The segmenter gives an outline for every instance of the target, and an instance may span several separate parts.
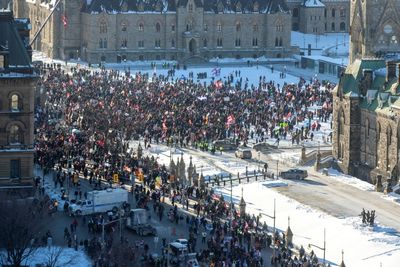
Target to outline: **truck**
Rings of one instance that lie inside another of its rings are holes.
[[[125,210],[129,210],[128,197],[128,191],[121,188],[117,188],[113,189],[109,188],[109,189],[97,191],[92,191],[87,193],[87,198],[84,200],[79,200],[69,206],[69,211],[71,215],[77,215],[77,216],[97,213],[101,213],[111,211],[115,213],[122,209]]]
[[[143,209],[131,209],[128,214],[126,221],[126,227],[134,231],[139,235],[141,236],[150,235],[154,235],[154,237],[157,233],[156,229],[149,224],[148,215],[148,214],[147,210]]]

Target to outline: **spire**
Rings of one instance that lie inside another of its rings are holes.
[[[344,262],[344,252],[342,249],[342,260],[340,265],[338,266],[341,267],[346,267],[345,263]]]

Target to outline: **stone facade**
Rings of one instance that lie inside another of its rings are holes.
[[[34,130],[34,88],[37,77],[30,65],[30,59],[27,47],[25,47],[21,37],[29,28],[26,24],[24,29],[22,21],[16,22],[13,18],[11,12],[0,12],[0,31],[8,33],[1,35],[0,42],[0,193],[7,191],[17,191],[19,196],[26,196],[32,194],[33,184],[34,140],[33,132]]]
[[[395,182],[399,181],[400,141],[400,67],[399,62],[388,60],[388,57],[392,57],[400,51],[397,40],[400,30],[396,21],[400,10],[400,1],[396,0],[377,1],[373,0],[356,0],[351,2],[351,23],[350,64],[342,76],[334,94],[333,131],[333,155],[338,161],[338,166],[345,172],[374,183],[379,175],[385,180],[391,178]]]
[[[399,178],[400,146],[400,76],[396,74],[396,69],[400,69],[398,63],[381,59],[357,59],[346,70],[341,79],[339,84],[334,93],[333,136],[333,155],[337,159],[338,165],[344,172],[353,175],[375,184],[377,175],[382,175],[383,179],[393,178],[396,183]]]
[[[374,0],[353,0],[351,6],[351,29],[350,33],[351,37],[350,50],[350,63],[357,59],[368,57],[392,56],[400,51],[399,39],[400,33],[400,27],[398,23],[398,19],[400,15],[400,0],[382,0],[378,1]]]
[[[292,30],[299,31],[305,33],[318,34],[322,34],[336,32],[349,32],[350,16],[350,0],[287,0],[287,3],[291,11],[292,17]]]
[[[34,44],[34,48],[44,51],[49,56],[62,59],[79,58],[92,63],[107,62],[122,62],[126,60],[177,60],[181,61],[194,60],[204,61],[218,57],[229,57],[236,58],[265,56],[270,57],[284,57],[292,54],[291,39],[291,17],[290,12],[284,0],[267,0],[253,1],[237,0],[233,1],[227,0],[214,1],[210,0],[185,0],[145,1],[141,0],[127,1],[105,0],[64,0],[56,10],[40,36]],[[32,34],[36,32],[53,8],[54,1],[38,0],[14,0],[14,12],[20,17],[30,17],[32,22]],[[68,25],[63,26],[64,17]]]

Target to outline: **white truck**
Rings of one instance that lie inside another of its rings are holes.
[[[126,222],[126,227],[134,231],[139,235],[141,236],[150,235],[156,235],[157,233],[156,229],[149,224],[148,218],[148,214],[147,210],[143,209],[131,209],[129,213],[128,214]]]
[[[98,191],[94,191],[88,192],[86,200],[80,200],[73,204],[69,205],[69,210],[71,215],[85,215],[97,213],[112,211],[115,213],[122,208],[125,209],[129,207],[128,200],[128,191],[121,188],[116,188],[114,189],[110,189]]]

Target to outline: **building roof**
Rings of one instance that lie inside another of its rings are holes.
[[[103,12],[110,13],[153,13],[151,12],[158,13],[175,12],[177,7],[183,7],[188,4],[188,0],[177,0],[179,1],[171,0],[86,0],[82,8],[82,12],[95,14]],[[194,0],[195,7],[202,7],[207,12],[213,12],[217,13],[221,10],[225,13],[251,13],[255,12],[264,13],[269,13],[290,12],[285,0]]]
[[[26,73],[32,73],[31,59],[27,51],[27,46],[23,42],[17,28],[17,24],[14,19],[11,11],[5,10],[0,11],[0,54],[6,55],[8,59],[7,61],[8,65],[7,72]],[[5,70],[0,70],[3,74]]]

